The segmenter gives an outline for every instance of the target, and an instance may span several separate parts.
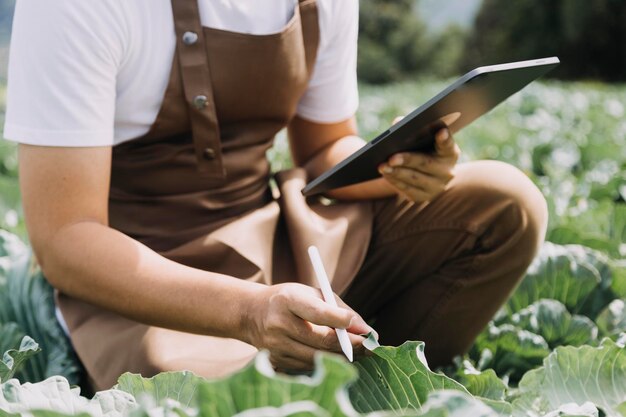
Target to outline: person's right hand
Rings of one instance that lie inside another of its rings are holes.
[[[312,370],[315,352],[319,350],[342,353],[334,328],[345,328],[348,332],[354,350],[355,358],[367,354],[362,344],[364,337],[359,336],[374,331],[358,314],[347,306],[340,298],[336,296],[338,307],[331,306],[324,301],[320,290],[297,283],[287,283],[265,287],[261,292],[261,296],[252,303],[246,314],[243,340],[257,348],[269,350],[271,363],[275,368],[283,370]]]

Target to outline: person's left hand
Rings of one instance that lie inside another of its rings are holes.
[[[460,155],[460,149],[447,128],[438,131],[435,136],[435,153],[429,154],[414,152],[406,152],[395,154],[385,163],[381,164],[378,168],[383,177],[399,194],[403,195],[415,203],[430,201],[445,190],[454,176],[454,169]]]

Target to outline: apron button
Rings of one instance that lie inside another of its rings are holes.
[[[195,97],[194,96],[193,103],[196,108],[196,109],[201,110],[208,106],[208,100],[207,96],[203,95],[199,95]]]
[[[198,37],[197,33],[189,31],[183,34],[182,39],[183,43],[188,46],[190,46],[194,44],[198,41]]]
[[[210,147],[208,147],[203,150],[203,155],[207,160],[211,160],[215,159],[216,154],[214,149]]]

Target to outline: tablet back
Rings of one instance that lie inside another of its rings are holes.
[[[308,184],[302,191],[304,195],[312,195],[379,177],[377,167],[395,153],[409,151],[432,152],[434,144],[434,133],[446,124],[453,134],[492,109],[518,91],[559,64],[557,57],[511,63],[478,68],[466,74],[427,102],[409,114],[401,121],[378,136],[359,150]]]

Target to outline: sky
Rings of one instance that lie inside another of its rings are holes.
[[[477,12],[482,0],[418,0],[418,10],[421,15],[428,26],[430,30],[434,31],[443,29],[448,25],[452,23],[458,24],[464,27],[469,27],[472,23],[473,19]]]

